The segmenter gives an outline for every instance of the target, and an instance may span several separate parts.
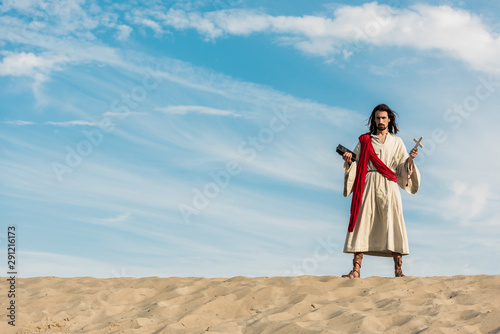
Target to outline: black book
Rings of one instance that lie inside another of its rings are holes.
[[[339,155],[343,156],[343,154],[347,152],[352,153],[352,161],[356,161],[356,154],[355,154],[351,151],[345,147],[339,144],[336,149],[336,151]]]

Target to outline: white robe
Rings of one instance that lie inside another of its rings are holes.
[[[371,135],[374,150],[377,155],[397,176],[397,184],[381,175],[369,160],[364,190],[360,209],[356,224],[353,232],[347,232],[344,248],[344,253],[351,253],[362,252],[368,255],[385,256],[392,256],[392,252],[409,255],[409,247],[403,215],[401,196],[398,186],[404,189],[411,194],[415,194],[419,190],[420,175],[415,163],[412,168],[408,168],[408,153],[404,144],[400,138],[388,133],[384,143],[375,135]],[[357,162],[353,162],[350,166],[344,162],[345,177],[344,182],[344,198],[351,194],[356,174]],[[353,151],[359,158],[360,154],[360,142]]]

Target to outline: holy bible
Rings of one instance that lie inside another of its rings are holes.
[[[343,146],[339,144],[336,149],[336,151],[339,155],[343,156],[344,153],[348,152],[352,154],[352,161],[356,161],[356,154],[355,154],[351,151]]]

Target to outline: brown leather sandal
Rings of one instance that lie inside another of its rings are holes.
[[[353,268],[350,272],[350,273],[346,275],[342,275],[343,278],[348,278],[350,279],[355,278],[359,278],[361,277],[360,274],[361,263],[363,258],[363,253],[355,253],[353,261]]]
[[[395,265],[395,277],[405,277],[405,276],[402,271],[402,255],[399,253],[393,253],[393,257]]]

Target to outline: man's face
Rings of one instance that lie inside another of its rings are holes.
[[[389,114],[385,111],[376,111],[375,114],[375,123],[379,131],[384,131],[388,126],[390,121],[388,115]]]

